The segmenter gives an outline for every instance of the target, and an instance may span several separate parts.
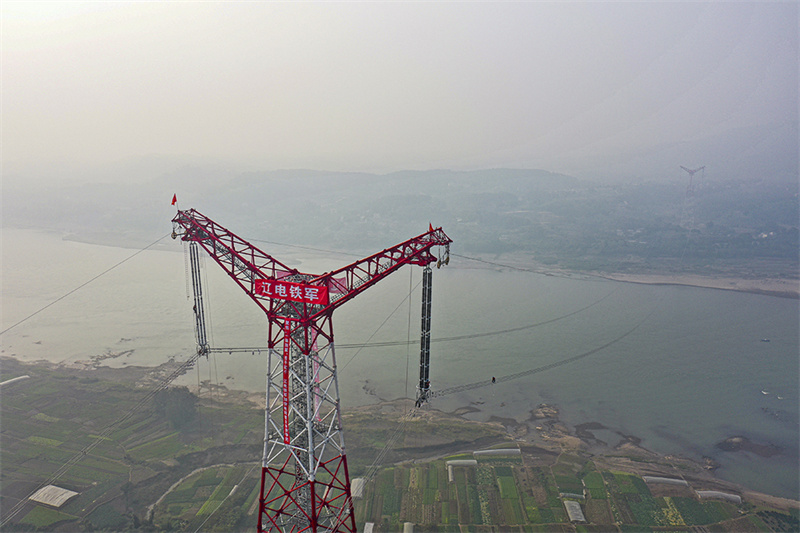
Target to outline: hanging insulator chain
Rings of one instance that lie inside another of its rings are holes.
[[[449,264],[450,254],[450,248],[449,243],[445,245],[444,255],[440,251],[438,260],[437,261],[437,268],[442,268],[440,266]]]
[[[202,289],[198,248],[196,242],[189,242],[189,249],[192,284],[194,296],[194,301],[193,310],[195,318],[195,330],[198,355],[203,355],[207,357],[209,350],[209,346],[207,336],[205,318],[205,312]]]
[[[430,342],[431,320],[432,286],[432,271],[429,265],[426,265],[423,272],[421,323],[420,358],[420,366],[419,381],[417,393],[416,407],[419,407],[428,400],[430,392]]]

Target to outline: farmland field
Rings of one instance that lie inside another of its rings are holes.
[[[458,523],[464,527],[463,531],[579,531],[587,532],[630,531],[681,531],[714,524],[714,531],[785,531],[766,526],[765,516],[781,527],[796,523],[798,510],[794,509],[777,517],[759,512],[746,504],[736,505],[726,502],[677,497],[654,497],[640,475],[620,471],[598,470],[589,458],[571,454],[563,462],[559,456],[549,468],[527,466],[525,454],[504,464],[493,456],[490,467],[482,461],[476,466],[453,466],[453,483],[446,487],[403,483],[402,471],[425,472],[426,479],[432,479],[432,471],[438,471],[440,480],[446,473],[448,459],[466,459],[465,453],[443,460],[432,461],[424,465],[401,464],[384,471],[365,489],[364,498],[355,501],[357,523],[373,522],[374,531],[402,531],[404,522],[414,523],[423,531],[445,531],[447,526]],[[570,524],[562,502],[577,497],[586,520],[583,524]],[[440,513],[426,513],[424,502],[441,502]],[[380,512],[375,511],[374,501],[383,501]],[[750,515],[747,523],[735,520],[743,515]],[[558,491],[569,487],[569,494],[560,497]],[[399,481],[400,485],[390,486],[392,480]]]
[[[27,365],[4,359],[4,373],[30,374],[32,378],[15,384],[14,394],[4,394],[2,404],[0,501],[4,514],[18,506],[20,510],[3,531],[95,531],[148,530],[175,531],[254,531],[258,501],[263,411],[249,404],[199,398],[197,416],[179,429],[158,414],[151,403],[141,403],[148,389],[134,386],[145,369],[105,370],[95,380],[84,371],[57,369],[42,365]],[[784,531],[798,524],[798,509],[771,507],[746,501],[740,505],[722,501],[700,500],[689,487],[679,494],[650,489],[639,473],[622,468],[631,464],[629,458],[599,457],[580,450],[538,448],[510,440],[498,426],[477,424],[430,409],[405,424],[407,433],[364,487],[364,497],[353,501],[359,530],[372,521],[375,533],[401,531],[405,522],[415,523],[418,531],[522,532],[688,530],[696,526],[715,531]],[[380,409],[360,408],[344,414],[352,478],[364,475],[385,441],[386,432],[397,426],[397,409],[383,405]],[[24,500],[45,481],[79,493],[57,509]],[[566,498],[578,503],[588,523],[571,524],[563,503]],[[516,455],[472,455],[493,445],[520,450]],[[447,461],[476,458],[476,466],[453,466],[451,482]],[[686,463],[671,474],[703,473]],[[436,427],[431,448],[417,446]],[[636,468],[668,468],[647,461],[635,462]],[[131,413],[122,424],[114,423],[125,413]],[[47,479],[69,462],[57,478]]]

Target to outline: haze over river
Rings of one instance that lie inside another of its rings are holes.
[[[434,390],[506,376],[580,355],[607,346],[580,359],[546,371],[433,400],[434,407],[448,412],[467,405],[479,409],[469,417],[484,421],[493,416],[525,420],[540,402],[559,406],[562,420],[569,426],[597,421],[609,429],[600,437],[606,440],[618,433],[640,437],[642,446],[657,452],[695,458],[710,457],[722,465],[716,475],[766,493],[798,499],[799,323],[798,300],[700,288],[628,284],[579,276],[563,277],[502,269],[454,256],[447,267],[434,271],[433,290],[431,377]],[[183,361],[195,351],[191,302],[188,298],[182,244],[167,238],[2,335],[2,353],[27,361],[43,359],[56,362],[88,361],[92,356],[110,354],[103,364],[156,366],[172,358]],[[414,394],[418,369],[421,268],[405,267],[333,313],[342,408]],[[3,331],[131,255],[135,250],[65,241],[58,235],[26,230],[2,229],[2,327]],[[266,318],[213,261],[206,257],[203,271],[213,347],[265,346]],[[179,380],[190,387],[206,379],[232,388],[263,392],[267,358],[265,352],[214,355]],[[263,243],[263,250],[304,272],[321,273],[353,262],[357,256],[331,255]],[[714,445],[731,436],[743,436],[755,443],[780,447],[780,453],[767,458],[746,451],[724,452]],[[411,340],[411,345],[357,348],[346,345]],[[503,334],[473,335],[532,326]],[[471,334],[471,338],[437,341]]]

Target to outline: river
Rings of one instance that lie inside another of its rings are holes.
[[[798,300],[693,287],[637,285],[579,276],[559,277],[492,267],[454,255],[449,266],[434,271],[433,292],[431,376],[434,391],[498,377],[498,384],[434,399],[434,406],[447,412],[468,405],[478,409],[469,416],[482,421],[494,416],[524,420],[540,402],[558,405],[562,421],[571,427],[584,422],[599,422],[609,429],[604,435],[634,435],[651,451],[693,458],[709,457],[721,464],[717,476],[769,494],[800,499],[798,463],[800,353]],[[183,361],[195,350],[182,244],[168,238],[127,260],[135,250],[74,242],[52,233],[4,228],[2,232],[2,330],[2,353],[26,361],[74,362],[108,354],[103,364],[155,366],[173,357]],[[339,381],[343,407],[414,395],[417,374],[421,269],[406,267],[341,307],[334,315]],[[266,318],[208,257],[203,267],[213,347],[264,346]],[[265,353],[216,354],[180,380],[188,386],[206,379],[233,389],[264,390]],[[302,271],[320,273],[346,264],[357,258],[265,245],[265,251]],[[746,451],[724,452],[714,445],[731,436],[745,436],[753,442],[778,446],[782,452],[767,458]],[[503,382],[504,377],[583,354],[589,355],[546,371]],[[411,345],[357,348],[346,345],[409,340]],[[125,262],[77,290],[83,284],[120,262]]]

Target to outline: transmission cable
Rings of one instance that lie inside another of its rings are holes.
[[[26,497],[17,502],[3,519],[0,526],[4,526],[23,509],[29,499],[40,489],[55,482],[71,468],[87,455],[98,445],[115,429],[131,417],[147,403],[155,394],[169,386],[169,384],[191,367],[197,359],[198,354],[194,354],[149,392],[126,413],[116,420],[107,425],[92,442],[83,448],[75,455],[64,463],[45,481]],[[160,242],[171,233],[167,233],[150,244],[140,249],[87,281],[64,294],[1,332],[2,335],[19,325],[25,322],[58,302],[64,299],[125,263],[136,256]]]
[[[528,268],[507,264],[490,261],[480,258],[451,253],[451,256],[482,263],[498,267],[525,272],[542,275],[550,277],[556,277],[568,279],[575,279],[579,277],[575,275],[567,273],[559,273],[546,270]],[[580,273],[579,276],[592,277],[596,277],[592,274],[588,273]]]
[[[307,246],[285,243],[259,239],[248,239],[248,241],[265,243],[283,246],[291,248],[295,248],[313,251],[326,253],[336,255],[341,255],[357,257],[363,257],[359,254],[318,248]]]
[[[570,317],[587,310],[597,305],[608,298],[616,292],[619,288],[616,288],[604,296],[588,305],[567,314],[543,321],[531,324],[500,330],[445,337],[432,338],[430,343],[437,343],[458,341],[505,334],[526,330],[553,323]],[[406,340],[404,341],[388,341],[356,343],[344,343],[335,345],[338,350],[347,349],[361,349],[371,347],[389,347],[411,345],[416,344],[418,340]],[[259,352],[267,349],[264,347],[236,347],[234,348],[210,348],[210,351],[225,352],[231,353],[236,352]],[[418,282],[414,289],[420,284]]]
[[[431,339],[432,343],[457,341],[499,335],[521,331],[553,323],[568,318],[584,311],[600,303],[615,293],[619,289],[614,289],[603,297],[586,306],[567,314],[543,321],[532,324],[500,330],[447,337],[442,337]],[[418,341],[384,341],[367,345],[373,347],[400,346],[406,344],[412,344]],[[343,344],[336,346],[340,349],[354,348],[367,346],[364,344]]]
[[[634,332],[648,319],[656,312],[657,306],[629,330],[628,330],[621,335],[602,345],[586,352],[549,364],[500,377],[495,380],[498,383],[505,382],[549,370],[583,359],[619,342]],[[439,397],[492,385],[492,381],[481,380],[481,381],[455,386],[432,392],[430,397]]]
[[[369,342],[388,321],[400,308],[411,295],[416,288],[421,284],[421,281],[415,285],[397,306],[376,329],[370,336],[367,340],[356,352],[347,362],[341,369],[340,372],[344,370],[353,360],[365,347],[370,346]]]
[[[2,335],[19,325],[25,322],[53,305],[69,296],[125,263],[134,257],[155,245],[171,234],[169,232],[155,241],[141,249],[138,250],[129,256],[97,275],[87,281],[64,294],[16,323],[0,332],[0,335]]]

